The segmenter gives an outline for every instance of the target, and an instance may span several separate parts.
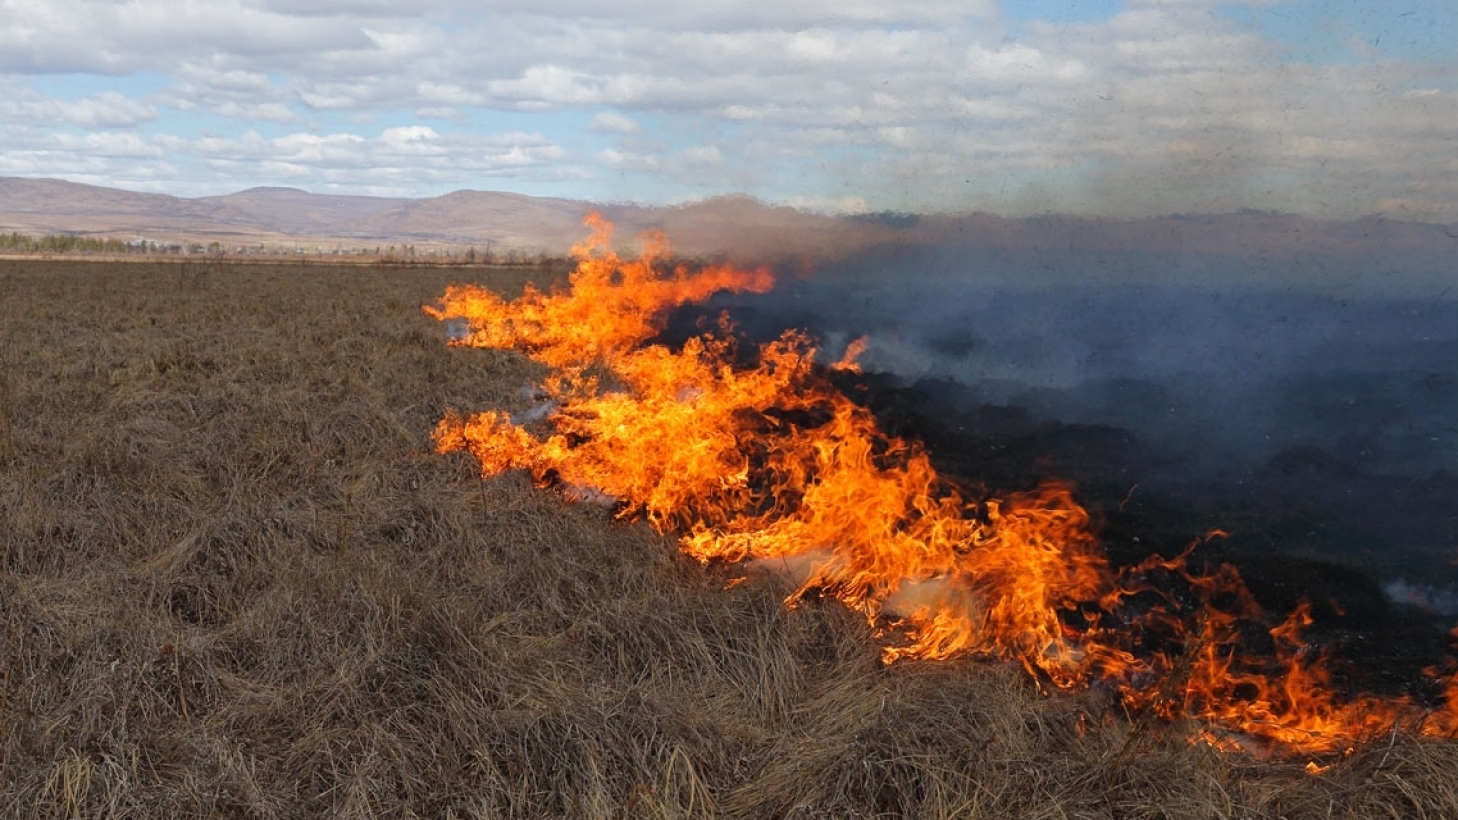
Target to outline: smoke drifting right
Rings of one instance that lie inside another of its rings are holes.
[[[1449,231],[1374,220],[1351,224],[1343,240],[1277,242],[1248,214],[1147,240],[1088,242],[1087,223],[1050,219],[1039,241],[927,234],[795,270],[767,295],[727,295],[674,316],[665,337],[684,337],[726,309],[742,334],[762,342],[793,326],[822,338],[825,361],[835,361],[853,339],[866,338],[862,375],[840,374],[850,395],[874,409],[887,431],[925,441],[940,470],[992,493],[1027,489],[1046,477],[1069,478],[1101,524],[1101,537],[1113,561],[1133,564],[1155,551],[1173,555],[1194,536],[1216,527],[1230,534],[1202,548],[1204,561],[1236,563],[1265,608],[1281,612],[1309,599],[1318,621],[1313,638],[1346,645],[1376,677],[1410,681],[1414,670],[1442,655],[1458,610],[1458,290]]]

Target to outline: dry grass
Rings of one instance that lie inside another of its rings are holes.
[[[441,330],[416,309],[462,275],[514,290],[525,272],[0,262],[0,732],[0,817],[950,817],[1025,818],[1458,817],[1458,744],[1395,738],[1312,778],[1293,764],[1254,761],[1187,744],[1185,728],[1125,720],[1099,695],[1042,697],[1017,670],[962,662],[882,667],[868,629],[837,605],[811,603],[789,612],[768,578],[725,589],[725,576],[690,563],[642,527],[613,524],[597,508],[572,507],[512,476],[481,482],[468,458],[432,456],[428,434],[446,407],[513,406],[533,372],[520,358],[492,351],[444,349]]]

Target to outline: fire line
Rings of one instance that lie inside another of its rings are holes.
[[[450,344],[516,350],[549,367],[541,410],[517,420],[500,411],[446,415],[433,434],[438,452],[469,451],[485,476],[523,469],[541,485],[615,501],[619,517],[643,519],[701,562],[772,562],[792,568],[798,584],[790,604],[813,594],[833,597],[865,616],[883,642],[884,661],[970,656],[1018,662],[1037,679],[1068,690],[1108,681],[1130,708],[1199,723],[1198,739],[1224,749],[1321,755],[1349,752],[1368,740],[1397,731],[1458,738],[1458,674],[1446,669],[1446,702],[1428,709],[1406,697],[1343,696],[1322,658],[1303,643],[1300,632],[1312,619],[1305,606],[1273,626],[1230,565],[1204,575],[1189,569],[1188,555],[1151,559],[1116,572],[1109,564],[1071,487],[1057,482],[1003,498],[975,499],[937,473],[922,446],[882,433],[872,414],[832,387],[810,337],[792,330],[744,355],[727,321],[676,349],[652,342],[672,309],[724,291],[764,293],[774,286],[771,272],[718,265],[696,269],[671,263],[667,239],[651,235],[639,259],[622,260],[611,249],[611,224],[595,214],[587,218],[591,236],[572,250],[578,261],[567,288],[548,293],[530,287],[514,302],[475,286],[451,286],[427,314],[466,325]],[[1242,649],[1241,633],[1255,623],[1266,627],[1275,652],[1263,655]],[[859,342],[833,369],[854,369]]]

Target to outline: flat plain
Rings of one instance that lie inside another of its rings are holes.
[[[513,474],[483,481],[466,455],[435,456],[429,434],[446,409],[523,408],[537,369],[515,353],[447,348],[443,329],[419,311],[451,282],[474,281],[509,293],[561,270],[3,259],[0,277],[0,814],[15,817],[660,817],[1287,818],[1458,817],[1458,743],[1393,736],[1308,775],[1302,759],[1264,759],[1189,742],[1196,728],[1122,713],[1108,692],[1045,693],[1017,667],[968,661],[883,663],[868,625],[832,601],[785,608],[776,580],[694,563],[641,524],[614,521],[601,507],[574,505]]]

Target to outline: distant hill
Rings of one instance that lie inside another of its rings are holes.
[[[463,190],[432,198],[413,200],[396,200],[390,207],[338,225],[348,236],[396,238],[409,241],[454,244],[490,244],[512,248],[541,249],[561,254],[584,235],[582,220],[594,207],[587,202],[504,193]]]
[[[651,207],[468,190],[422,199],[317,194],[291,188],[261,187],[221,196],[190,198],[134,192],[51,179],[0,177],[0,231],[33,234],[65,233],[206,243],[365,247],[382,245],[467,246],[561,255],[584,236],[583,217],[594,208],[616,223],[618,246],[630,246],[644,230],[663,230],[679,253],[763,260],[878,255],[895,267],[914,259],[916,266],[957,268],[970,253],[982,265],[995,265],[1001,253],[1023,267],[1035,256],[1039,265],[1118,276],[1133,268],[1157,270],[1175,258],[1219,258],[1223,270],[1297,267],[1320,279],[1332,259],[1375,279],[1418,266],[1445,275],[1454,269],[1441,260],[1458,258],[1458,227],[1373,218],[1340,222],[1259,211],[1126,219],[1049,215],[1015,219],[986,214],[882,214],[827,216],[767,204],[746,196],[722,196],[679,206]],[[1179,275],[1199,276],[1198,266]],[[1364,260],[1367,267],[1353,268],[1352,260]]]
[[[329,235],[345,225],[400,205],[404,200],[380,197],[320,195],[293,188],[261,187],[222,196],[200,198],[192,201],[214,205],[225,211],[244,214],[256,224],[281,234],[292,235]]]
[[[490,247],[561,255],[584,236],[583,218],[595,209],[617,223],[617,240],[627,246],[643,231],[657,228],[671,235],[675,249],[683,253],[776,257],[823,253],[849,241],[852,246],[893,238],[891,229],[869,230],[856,222],[766,205],[747,197],[720,197],[684,206],[657,208],[469,190],[421,199],[316,194],[292,188],[260,187],[226,195],[191,199],[126,191],[57,180],[0,177],[0,231],[34,234],[73,233],[181,241],[362,246],[400,244]]]
[[[213,230],[229,233],[259,231],[263,226],[250,214],[214,200],[193,200],[158,194],[140,193],[57,180],[0,177],[0,230],[30,233],[59,233],[118,234],[142,231],[178,233]]]

